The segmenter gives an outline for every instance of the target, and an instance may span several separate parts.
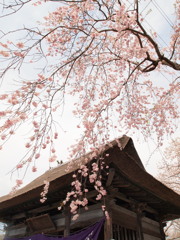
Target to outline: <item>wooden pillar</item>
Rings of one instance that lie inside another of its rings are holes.
[[[112,216],[111,211],[108,211],[108,216],[106,216],[106,218],[104,226],[104,240],[108,240],[112,239]]]
[[[66,206],[64,210],[65,221],[64,236],[65,237],[69,236],[70,234],[70,230],[71,218],[70,207],[68,206]]]
[[[138,239],[139,240],[144,240],[143,232],[142,223],[142,213],[140,212],[136,212],[137,218],[137,231],[138,237],[137,235]]]
[[[105,207],[106,205],[105,214],[105,218],[106,216],[104,227],[104,240],[111,240],[113,238],[112,223],[112,214],[111,205],[114,204],[114,199],[108,196],[106,196],[105,201]]]
[[[146,203],[143,203],[131,202],[131,206],[133,211],[136,212],[137,226],[137,239],[140,240],[144,240],[144,237],[142,223],[142,219],[143,213],[142,213],[146,206]]]

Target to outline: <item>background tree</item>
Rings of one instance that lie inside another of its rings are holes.
[[[165,159],[164,157],[160,167],[160,173],[158,177],[160,181],[175,191],[180,194],[180,187],[179,189],[180,183],[180,138],[177,138],[171,142],[170,146],[166,148],[165,155]],[[180,219],[178,219],[167,223],[167,226],[165,232],[168,237],[168,239],[179,239],[180,237]]]
[[[162,144],[164,136],[173,134],[176,127],[176,120],[179,116],[178,107],[179,77],[176,72],[180,70],[179,57],[179,17],[180,1],[176,0],[175,11],[175,20],[172,26],[172,32],[168,46],[159,46],[157,33],[148,31],[145,26],[146,18],[143,14],[149,3],[136,0],[132,1],[108,0],[64,0],[56,2],[57,8],[44,18],[44,22],[33,28],[24,27],[10,32],[1,31],[1,78],[4,80],[10,70],[15,69],[19,71],[21,76],[24,71],[32,71],[34,76],[20,82],[20,87],[9,94],[1,94],[0,99],[5,108],[0,111],[1,121],[1,149],[8,139],[16,132],[18,127],[26,122],[31,126],[30,135],[25,145],[26,153],[14,170],[27,166],[32,165],[32,171],[36,171],[36,160],[41,157],[42,149],[48,149],[48,155],[49,162],[57,161],[56,146],[55,141],[58,137],[58,123],[55,117],[57,113],[62,113],[68,95],[74,99],[74,106],[73,113],[79,120],[77,127],[82,129],[82,136],[71,149],[70,159],[83,156],[88,149],[92,151],[91,157],[96,157],[103,149],[104,144],[110,140],[112,131],[116,133],[117,137],[122,134],[129,134],[136,130],[140,132],[145,139],[151,136],[156,139],[158,145]],[[3,4],[4,10],[3,17],[7,17],[12,14],[17,14],[26,4],[43,5],[44,1],[11,1],[5,0]],[[168,82],[160,81],[153,73],[167,73]],[[22,184],[22,179],[17,179],[17,188]]]

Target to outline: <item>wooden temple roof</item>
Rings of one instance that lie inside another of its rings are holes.
[[[157,180],[152,176],[146,172],[134,146],[132,139],[126,136],[119,139],[121,147],[120,149],[118,142],[114,141],[107,145],[104,150],[105,162],[109,165],[110,169],[106,181],[106,187],[108,192],[115,198],[128,203],[133,199],[138,202],[146,204],[147,211],[152,212],[156,210],[163,220],[169,220],[177,218],[180,216],[180,196]],[[7,195],[0,198],[0,220],[4,221],[8,215],[19,214],[23,211],[33,211],[34,208],[38,207],[43,209],[44,204],[40,203],[40,194],[43,189],[45,180],[50,182],[47,204],[53,207],[58,201],[63,200],[72,180],[72,173],[78,170],[79,166],[85,163],[85,159],[89,158],[91,162],[91,152],[84,157],[79,159],[78,160],[79,165],[77,165],[77,159],[71,162],[71,170],[68,172],[66,171],[69,163],[66,163],[50,170],[46,172],[26,186],[20,189],[13,195]],[[95,190],[89,192],[90,196]]]

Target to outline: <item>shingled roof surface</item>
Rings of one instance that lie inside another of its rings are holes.
[[[85,158],[88,158],[91,154],[92,153],[88,153],[87,155],[82,158],[76,159],[71,161],[71,164],[68,162],[64,164],[58,166],[54,168],[49,170],[39,177],[24,187],[20,189],[15,193],[12,195],[9,194],[2,197],[0,197],[0,210],[1,208],[1,202],[3,202],[14,198],[30,191],[39,187],[43,187],[44,185],[44,180],[51,182],[58,178],[59,178],[69,173],[71,173],[78,169],[80,166],[80,165],[85,163]],[[130,138],[126,136],[123,136],[120,140],[120,141],[122,148],[123,150],[129,141],[131,139]],[[117,141],[113,140],[115,141],[113,141],[105,147],[106,151],[111,148],[113,148],[109,146],[115,146],[117,145]],[[144,168],[142,163],[139,157],[137,156],[136,162],[137,160],[138,165]],[[67,171],[69,164],[71,165],[70,171]],[[79,165],[76,164],[79,163]],[[72,163],[74,162],[75,164]]]

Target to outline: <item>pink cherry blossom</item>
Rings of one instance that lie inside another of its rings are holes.
[[[20,42],[16,44],[18,48],[23,48],[24,46],[25,45],[21,42]]]
[[[23,167],[23,165],[24,164],[20,163],[15,167],[18,169]]]
[[[77,219],[79,216],[79,214],[75,214],[72,218],[73,221],[77,220]]]
[[[16,182],[17,186],[19,186],[23,184],[23,181],[19,179],[17,179]]]
[[[37,169],[34,165],[32,168],[32,172],[36,172],[37,170]]]
[[[40,157],[40,153],[38,153],[35,155],[35,159],[38,159]]]
[[[30,143],[26,143],[25,147],[28,148],[32,147],[31,146]]]
[[[5,51],[2,51],[1,49],[0,54],[1,55],[4,57],[9,57],[10,56],[9,52]]]
[[[38,105],[38,103],[34,101],[33,100],[32,105],[35,107],[39,106]]]

